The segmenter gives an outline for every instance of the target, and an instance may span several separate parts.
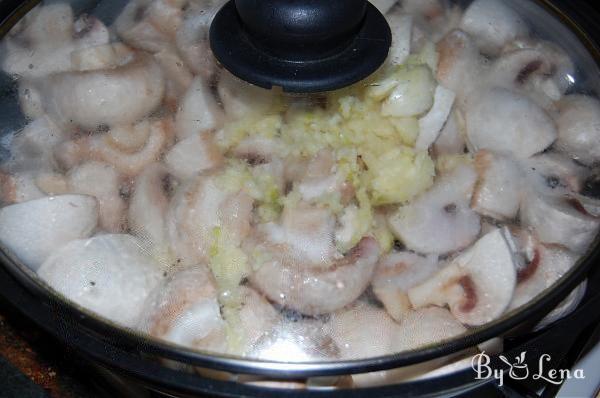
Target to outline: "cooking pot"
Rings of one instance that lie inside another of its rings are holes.
[[[28,317],[63,343],[73,347],[92,361],[109,370],[157,391],[185,396],[200,394],[231,396],[279,396],[284,393],[296,396],[324,394],[346,396],[363,394],[366,390],[345,388],[346,376],[413,366],[471,350],[475,347],[496,338],[526,336],[525,340],[534,346],[544,334],[531,334],[532,330],[542,329],[545,334],[557,334],[557,327],[538,324],[591,275],[600,257],[600,238],[597,237],[578,262],[550,288],[526,304],[493,320],[471,328],[462,335],[416,349],[390,355],[339,361],[285,362],[214,354],[186,348],[121,327],[66,299],[52,290],[29,268],[7,250],[1,251],[0,294]],[[351,64],[352,58],[335,52],[340,48],[324,42],[316,48],[292,40],[303,40],[294,35],[278,51],[287,51],[286,45],[304,49],[291,64],[281,65],[266,56],[280,43],[274,39],[240,48],[236,37],[220,37],[224,30],[213,24],[211,31],[213,50],[218,60],[236,76],[262,87],[280,86],[286,92],[318,92],[340,88],[368,77],[377,70],[385,58],[389,44],[389,33],[375,20],[373,30],[360,32],[384,44],[384,50],[374,45],[365,49],[368,59],[358,69]],[[558,42],[569,54],[577,66],[575,84],[570,90],[595,95],[598,91],[598,67],[599,53],[593,38],[597,34],[591,21],[597,12],[590,5],[546,0],[526,2],[506,1],[526,19],[538,36]],[[476,379],[471,367],[464,363],[439,375],[430,375],[424,380],[414,380],[367,390],[379,396],[416,395],[450,393],[466,386],[474,387],[486,381]],[[19,110],[14,82],[7,76],[3,76],[3,93],[0,104],[3,110],[2,133],[23,125],[24,119]],[[575,320],[581,328],[598,321],[598,315],[591,311],[599,301],[597,277],[592,277],[580,308],[567,319]],[[76,13],[92,13],[109,25],[126,5],[116,1],[103,3],[76,1],[71,4]],[[5,35],[37,2],[9,1],[2,5],[0,34]],[[229,23],[227,12],[235,14],[235,2],[230,2],[217,14],[215,21]],[[492,363],[499,369],[506,369],[506,365],[494,356]],[[343,32],[347,41],[356,28],[351,26]],[[507,356],[523,347],[508,345]],[[322,57],[313,54],[326,47],[329,53]],[[310,64],[305,76],[298,64]],[[274,30],[283,35],[286,29],[275,25]],[[259,51],[244,57],[235,55],[248,51]],[[335,78],[335,65],[344,70]],[[326,71],[327,78],[321,78],[317,71]],[[253,18],[264,18],[260,9]],[[469,1],[460,1],[460,5],[467,8]],[[300,390],[291,388],[299,385],[309,388]],[[362,14],[356,20],[369,19]],[[381,16],[369,8],[374,17]],[[241,24],[248,22],[246,14]]]

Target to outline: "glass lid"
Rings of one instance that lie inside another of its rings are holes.
[[[236,11],[236,2],[198,0],[47,1],[33,7],[2,39],[1,61],[0,180],[0,241],[4,251],[33,271],[47,287],[77,305],[119,325],[170,343],[212,354],[282,362],[320,362],[373,358],[434,345],[472,332],[521,308],[555,285],[588,251],[600,228],[600,185],[597,166],[600,159],[600,107],[596,63],[574,34],[538,2],[487,0],[464,1],[420,0],[354,2],[364,10],[348,29],[336,30],[346,42],[325,45],[329,53],[318,55],[314,43],[298,42],[290,31],[270,68],[249,70],[264,62],[214,34],[211,22]],[[379,29],[387,58],[348,57],[331,69],[337,51],[376,55],[361,24],[385,15],[392,41],[385,43],[386,25]],[[267,19],[264,26],[230,28],[251,38],[244,45],[262,54],[271,50],[279,36],[255,43],[254,32],[286,29]],[[577,304],[575,293],[553,315],[555,319]],[[269,90],[247,83],[257,72]],[[335,90],[315,92],[327,82],[337,85],[353,82]],[[304,74],[304,64],[327,75]],[[294,64],[298,74],[283,71]],[[302,85],[310,75],[312,87]]]

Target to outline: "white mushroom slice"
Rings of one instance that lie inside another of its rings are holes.
[[[411,47],[413,27],[413,16],[397,13],[393,13],[387,17],[392,33],[392,45],[389,51],[388,59],[390,60],[393,65],[403,65],[411,53]]]
[[[221,315],[217,295],[216,282],[206,266],[194,266],[187,268],[177,269],[150,294],[144,305],[138,328],[152,336],[180,345],[200,349],[209,349],[214,352],[226,352],[226,344],[225,323]]]
[[[96,226],[98,217],[98,208],[96,200],[92,197],[79,195],[63,195],[65,196],[48,197],[12,205],[0,209],[0,242],[27,266],[36,271],[51,253],[73,240],[89,237]]]
[[[161,68],[152,57],[138,53],[131,61],[116,68],[81,72],[66,72],[53,75],[42,82],[42,90],[45,107],[48,113],[61,123],[65,125],[76,125],[93,130],[106,125],[111,126],[123,124],[132,124],[147,116],[159,106],[164,95],[165,82]]]
[[[362,359],[394,354],[405,351],[412,350],[458,336],[466,332],[466,328],[455,319],[447,310],[439,308],[428,308],[409,312],[403,321],[399,324],[395,323],[384,311],[365,305],[354,305],[349,309],[332,315],[330,320],[326,326],[340,352],[341,359]],[[373,372],[351,376],[355,387],[367,387],[379,385],[388,385],[412,378],[423,373],[437,368],[447,362],[449,358],[442,358],[416,365],[388,371]]]
[[[400,325],[394,322],[385,311],[365,304],[358,303],[347,309],[332,314],[324,329],[331,337],[338,348],[340,359],[349,360],[357,360],[388,355],[402,351],[395,345],[396,338],[400,333]]]
[[[397,1],[398,0],[371,0],[371,2],[384,16],[391,9],[396,5]]]
[[[280,320],[281,316],[271,304],[261,295],[253,289],[243,286],[241,286],[236,294],[240,296],[241,307],[239,310],[239,317],[241,330],[239,331],[242,339],[241,346],[244,347],[244,353],[248,354],[255,349],[260,340],[270,335],[276,323]]]
[[[182,180],[191,178],[201,173],[215,168],[221,165],[223,161],[223,156],[214,141],[212,133],[206,133],[204,134],[195,134],[187,138],[182,140],[172,147],[166,155],[164,160],[171,174]]]
[[[514,159],[484,150],[477,153],[475,157],[475,165],[478,175],[478,179],[472,199],[471,206],[479,214],[501,220],[513,219],[517,216],[519,209],[521,200],[522,182],[523,177],[519,166]]]
[[[57,3],[40,7],[33,11],[13,29],[5,41],[5,56],[2,63],[2,67],[7,73],[28,78],[36,78],[59,72],[71,71],[71,52],[85,48],[109,43],[109,33],[107,29],[98,19],[85,15],[73,23],[73,14],[69,5],[62,3]]]
[[[435,81],[429,68],[425,66],[418,66],[414,67],[410,66],[396,74],[396,85],[387,99],[383,102],[381,111],[384,116],[406,117],[417,116],[429,111],[433,104],[433,97],[435,89]]]
[[[133,234],[139,238],[142,246],[156,259],[161,263],[168,263],[169,258],[168,251],[169,246],[166,234],[165,219],[169,203],[169,175],[165,167],[160,163],[155,163],[146,167],[144,171],[138,176],[135,182],[128,210],[128,225]]]
[[[264,89],[247,83],[237,78],[227,71],[222,69],[217,89],[226,114],[229,118],[238,119],[252,114],[261,115],[265,114],[269,108],[273,104],[274,96],[273,91]]]
[[[549,288],[573,267],[578,259],[577,255],[559,246],[551,245],[541,245],[539,244],[535,246],[534,256],[525,267],[519,269],[517,276],[517,285],[509,310],[517,308],[531,301],[541,293]]]
[[[123,60],[133,58],[135,54],[132,49],[120,43],[111,43],[82,49],[74,51],[71,54],[72,69],[75,71],[89,71],[114,68],[123,63]]]
[[[536,40],[529,37],[521,37],[507,45],[502,52],[506,54],[516,52],[519,50],[534,50],[539,54],[538,57],[544,64],[540,66],[544,75],[534,86],[544,92],[548,97],[558,100],[575,82],[575,66],[573,61],[567,52],[555,43],[544,41]]]
[[[484,70],[483,65],[484,62],[475,44],[469,35],[462,31],[458,30],[454,30],[447,34],[437,45],[437,49],[439,53],[439,57],[437,73],[437,79],[439,83],[456,93],[461,101],[464,101],[480,84]]]
[[[505,45],[516,38],[528,35],[528,29],[526,23],[520,17],[517,12],[500,0],[475,0],[465,11],[461,24],[461,29],[474,37],[478,45],[483,52],[489,55],[497,55]]]
[[[469,104],[466,111],[466,122],[468,141],[475,150],[488,149],[497,152],[508,152],[519,158],[527,158],[543,151],[551,145],[558,138],[558,133],[553,121],[546,112],[530,99],[507,90],[499,88],[493,88],[476,95],[469,99]]]
[[[47,170],[51,170],[55,164],[54,159],[53,148],[57,145],[64,139],[65,135],[48,117],[44,116],[34,120],[27,125],[20,131],[14,134],[10,149],[11,155],[5,166],[10,171]]]
[[[423,257],[410,252],[393,252],[381,258],[377,266],[372,283],[373,291],[378,299],[383,303],[388,314],[398,322],[402,322],[404,316],[410,312],[411,306],[407,293],[408,289],[420,284],[439,270],[439,266],[438,257],[434,255]]]
[[[144,147],[150,136],[151,131],[150,124],[146,121],[132,125],[121,126],[123,125],[111,127],[104,138],[106,144],[118,150],[128,153],[136,152],[140,150]]]
[[[257,342],[252,352],[247,356],[267,361],[279,361],[282,357],[286,357],[286,362],[295,363],[302,362],[306,363],[311,362],[336,359],[338,356],[338,348],[332,339],[325,331],[323,322],[318,320],[304,319],[291,321],[284,319],[275,325],[271,331]],[[281,389],[281,384],[278,383],[277,387]]]
[[[179,139],[184,139],[193,135],[209,130],[217,129],[220,125],[223,117],[222,112],[212,94],[210,89],[201,77],[197,76],[193,81],[185,95],[181,100],[181,104],[176,116],[175,123],[176,134]]]
[[[177,53],[172,49],[165,49],[153,55],[154,57],[161,67],[166,78],[166,95],[167,101],[171,101],[174,107],[179,99],[187,90],[191,84],[194,78],[191,72]]]
[[[524,226],[533,228],[541,241],[550,244],[560,244],[577,253],[586,251],[597,233],[600,221],[590,215],[575,202],[570,202],[561,197],[545,195],[530,189],[524,198],[521,207],[521,220]]]
[[[128,44],[136,48],[152,52],[158,52],[170,46],[172,38],[169,38],[165,32],[163,32],[149,16],[150,7],[153,2],[163,2],[160,0],[137,0],[128,3],[123,10],[114,23],[114,27],[118,35]]]
[[[263,226],[269,240],[273,243],[279,245],[286,245],[302,260],[303,266],[311,268],[328,268],[337,252],[334,242],[335,219],[329,210],[305,204],[301,204],[294,208],[286,208],[281,217],[281,225],[269,224]]]
[[[202,2],[196,9],[191,12],[187,13],[179,30],[177,31],[175,41],[178,51],[182,56],[186,63],[188,68],[195,74],[199,75],[208,80],[212,78],[217,69],[217,63],[212,53],[208,39],[208,34],[210,25],[214,16],[221,6],[222,0],[215,2]]]
[[[46,196],[36,183],[36,177],[34,172],[20,172],[13,174],[7,174],[0,171],[0,201],[4,205],[19,203],[41,198]]]
[[[397,346],[402,347],[402,351],[411,350],[442,341],[464,334],[468,330],[447,310],[442,308],[432,307],[412,311],[405,316],[400,326],[399,332],[395,337]]]
[[[445,155],[464,154],[464,152],[466,145],[465,139],[462,133],[459,121],[458,111],[454,110],[450,114],[446,122],[433,146],[434,153],[438,155]]]
[[[144,145],[136,151],[124,150],[115,144],[113,135],[97,135],[90,137],[88,142],[85,141],[80,144],[80,151],[79,156],[85,158],[87,153],[92,158],[111,164],[121,173],[128,176],[134,176],[143,171],[145,167],[154,162],[159,158],[163,151],[170,141],[171,136],[172,124],[170,120],[147,121],[147,120],[135,126],[134,129],[148,130],[148,138]],[[147,134],[140,132],[135,132],[141,134]]]
[[[477,176],[473,168],[466,166],[459,166],[451,173],[441,177],[431,189],[410,203],[402,207],[395,213],[390,216],[389,223],[392,231],[409,249],[420,253],[431,254],[445,254],[461,250],[469,246],[478,237],[480,230],[480,217],[470,209],[469,205]]]
[[[88,239],[72,241],[52,254],[38,270],[38,275],[55,290],[82,307],[123,326],[134,327],[138,322],[145,300],[153,289],[159,284],[163,272],[158,264],[141,252],[136,240],[131,235],[103,235]]]
[[[585,168],[579,165],[565,154],[560,153],[548,152],[533,157],[526,160],[523,166],[527,172],[528,180],[539,192],[552,195],[568,195],[582,191],[584,181],[589,171]]]
[[[250,231],[250,222],[253,205],[253,199],[243,192],[237,192],[231,193],[219,187],[216,176],[201,176],[187,184],[180,187],[171,201],[167,216],[167,233],[172,248],[180,263],[184,265],[193,265],[207,260],[209,256],[209,250],[215,238],[214,232],[216,228],[221,228],[228,239],[228,243],[237,247],[247,236]]]
[[[50,196],[62,195],[69,193],[69,188],[67,178],[62,174],[51,172],[40,172],[36,177],[35,182],[37,187],[45,193]]]
[[[436,141],[440,134],[442,129],[447,121],[453,106],[456,96],[454,92],[439,85],[435,90],[433,106],[426,115],[419,119],[419,135],[415,147],[418,150],[428,150],[431,145]]]
[[[592,97],[581,95],[568,95],[558,104],[559,114],[557,118],[558,132],[559,136],[558,138],[557,147],[577,160],[587,165],[592,165],[600,160],[600,101]]]
[[[419,308],[430,305],[444,306],[448,304],[452,313],[461,323],[473,326],[479,326],[495,320],[503,314],[512,299],[517,279],[515,262],[508,239],[511,239],[509,232],[498,229],[484,236],[471,248],[452,261],[450,265],[443,269],[433,277],[422,284],[409,290],[408,294],[411,302],[415,308]]]
[[[99,208],[99,226],[107,232],[117,233],[122,231],[124,226],[126,205],[120,194],[120,175],[110,164],[93,161],[83,164],[69,171],[67,176],[68,184],[68,188],[70,193],[94,196],[97,199]]]
[[[329,313],[342,308],[356,300],[367,288],[372,276],[380,251],[377,242],[372,238],[363,238],[356,247],[349,252],[345,257],[332,263],[328,269],[317,269],[304,267],[299,260],[289,255],[288,251],[279,246],[271,247],[258,246],[257,250],[261,250],[261,259],[254,259],[253,272],[250,277],[252,284],[262,292],[271,300],[281,305],[308,315],[316,315]]]
[[[574,74],[574,66],[568,56],[547,45],[543,47],[518,49],[501,55],[492,65],[485,78],[488,85],[517,91],[526,95],[546,109],[554,108],[554,102],[560,100],[564,92],[569,87],[565,84],[567,77]],[[563,65],[570,62],[570,66]]]

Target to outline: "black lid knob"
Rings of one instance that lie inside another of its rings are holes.
[[[375,71],[386,59],[391,43],[391,32],[385,19],[377,9],[366,0],[232,0],[221,9],[213,21],[210,32],[211,47],[217,59],[235,75],[251,83],[266,88],[279,85],[287,92],[319,92],[343,87],[363,79]]]

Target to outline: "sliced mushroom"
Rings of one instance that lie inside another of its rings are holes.
[[[334,257],[338,254],[334,243],[335,219],[329,210],[303,203],[294,208],[286,207],[281,217],[281,225],[269,224],[262,226],[270,242],[277,245],[284,245],[290,248],[292,253],[298,257],[304,267],[321,269],[329,267]]]
[[[66,72],[53,75],[43,81],[41,91],[46,110],[53,117],[65,125],[75,125],[92,130],[96,130],[101,126],[110,126],[135,123],[148,115],[160,105],[164,94],[165,84],[163,73],[159,65],[150,56],[138,53],[132,60],[116,68],[81,72]]]
[[[124,226],[126,205],[120,195],[120,175],[111,164],[92,161],[83,164],[69,171],[67,177],[68,185],[68,189],[70,193],[93,196],[97,199],[99,212],[99,226],[107,232],[117,233],[122,231]]]
[[[559,246],[537,244],[534,248],[533,256],[523,268],[519,269],[517,276],[517,285],[515,291],[514,296],[508,309],[511,310],[520,307],[534,299],[541,293],[552,286],[575,265],[577,259],[577,255]]]
[[[261,253],[260,259],[255,258],[253,266],[254,271],[250,278],[253,285],[271,300],[285,307],[293,309],[307,315],[316,315],[329,313],[342,308],[357,299],[366,289],[371,279],[380,251],[377,242],[372,238],[363,238],[356,247],[349,252],[344,258],[332,262],[328,269],[317,269],[303,266],[299,260],[290,255],[289,251],[284,247],[265,244],[256,247]]]
[[[552,195],[568,195],[582,191],[585,179],[588,173],[588,169],[579,165],[569,157],[561,153],[551,152],[547,152],[528,159],[524,162],[524,166],[528,178],[528,182],[537,190],[542,193]]]
[[[524,226],[533,228],[542,242],[549,244],[560,244],[577,253],[581,253],[587,250],[596,235],[600,220],[592,216],[577,202],[561,197],[547,195],[528,189],[521,205],[521,220]]]
[[[455,110],[450,113],[446,122],[433,146],[434,153],[439,156],[444,155],[463,154],[466,146],[465,139],[459,121],[458,111]]]
[[[158,53],[154,54],[154,57],[161,67],[166,78],[165,103],[175,111],[179,98],[187,91],[193,80],[193,75],[187,67],[185,63],[175,51],[171,49],[165,49]]]
[[[388,59],[390,60],[393,65],[401,65],[405,63],[411,52],[411,48],[413,27],[413,17],[410,15],[403,14],[396,12],[388,14],[387,19],[392,31],[392,45],[389,51]]]
[[[237,246],[245,239],[250,231],[250,223],[253,206],[253,199],[242,191],[229,192],[218,185],[217,177],[202,175],[182,186],[177,190],[170,204],[167,214],[167,232],[171,247],[180,262],[184,265],[193,265],[207,260],[209,256],[209,250],[215,238],[215,228],[221,228],[226,233],[231,244]]]
[[[73,13],[70,6],[64,3],[56,3],[38,7],[31,12],[16,25],[8,36],[5,42],[5,56],[2,63],[2,69],[10,74],[28,78],[36,78],[59,72],[71,71],[71,52],[90,47],[109,43],[109,33],[106,27],[96,18],[85,15],[81,16],[77,21],[73,21]]]
[[[509,54],[521,50],[535,50],[539,55],[540,60],[543,60],[543,68],[536,70],[529,68],[524,72],[531,71],[536,72],[543,71],[545,75],[538,80],[534,86],[540,85],[540,87],[550,98],[559,99],[575,82],[575,66],[573,61],[567,52],[557,44],[552,42],[534,39],[530,37],[522,37],[506,45],[502,54]],[[551,83],[547,86],[544,84]]]
[[[475,0],[465,11],[461,24],[461,29],[471,35],[476,40],[481,51],[489,55],[497,55],[505,45],[518,37],[528,35],[528,29],[525,22],[516,11],[511,8],[501,0]]]
[[[554,102],[560,100],[565,91],[569,87],[566,83],[568,80],[567,76],[572,76],[574,72],[574,66],[568,55],[549,45],[539,45],[507,52],[494,61],[486,75],[486,83],[491,86],[504,88],[517,91],[529,97],[545,109],[550,109],[554,107]]]
[[[169,245],[166,232],[166,215],[169,204],[171,186],[167,169],[160,163],[152,163],[136,178],[128,210],[128,225],[133,234],[140,239],[142,246],[157,260],[162,263],[169,263]]]
[[[481,56],[472,38],[464,32],[459,30],[453,30],[444,37],[437,45],[439,56],[437,75],[437,80],[445,87],[455,92],[462,103],[473,92],[477,89],[481,82],[484,70],[484,60]]]
[[[430,277],[439,270],[439,263],[437,255],[431,255],[424,257],[418,255],[410,252],[392,252],[379,260],[372,282],[373,291],[376,296],[383,304],[389,315],[398,322],[402,322],[404,317],[411,311],[411,305],[407,293],[409,289],[421,283]]]
[[[173,39],[174,29],[182,22],[181,9],[177,7],[177,2],[170,2],[162,0],[138,0],[127,3],[123,10],[114,23],[114,27],[118,35],[127,43],[133,47],[151,52],[158,52],[170,46]]]
[[[152,336],[177,344],[198,349],[209,349],[214,352],[222,353],[227,352],[227,346],[225,328],[225,323],[221,315],[217,295],[216,282],[206,266],[194,266],[175,270],[149,295],[145,302],[138,328]]]
[[[223,161],[223,156],[214,141],[212,132],[203,134],[196,134],[182,140],[172,147],[166,155],[164,160],[171,173],[178,178],[184,180],[192,178],[201,173],[219,167]]]
[[[447,121],[453,106],[456,96],[456,94],[440,85],[435,90],[433,106],[426,115],[419,119],[419,135],[415,147],[418,150],[428,150],[431,145],[436,141],[440,134],[442,129]]]
[[[558,104],[559,114],[557,118],[558,132],[558,138],[557,147],[577,160],[587,165],[591,165],[597,162],[600,158],[600,101],[592,97],[581,95],[568,95]]]
[[[102,235],[90,239],[74,240],[52,254],[38,270],[38,274],[47,284],[73,302],[114,322],[123,326],[130,327],[137,325],[146,299],[152,290],[160,283],[162,271],[159,265],[141,251],[135,238],[129,235]]]
[[[51,253],[73,240],[89,237],[96,227],[98,218],[98,208],[96,200],[92,197],[79,195],[63,195],[65,196],[47,197],[4,207],[0,211],[0,242],[11,252],[26,265],[34,270],[38,269]]]
[[[208,39],[208,34],[210,25],[214,16],[221,6],[224,1],[220,0],[218,1],[205,1],[198,3],[193,11],[186,13],[182,24],[176,35],[175,41],[178,52],[181,54],[186,63],[188,68],[195,74],[202,76],[205,80],[210,80],[217,71],[217,63],[212,53]]]
[[[7,205],[24,202],[41,198],[47,195],[38,187],[36,181],[36,174],[33,172],[20,172],[12,174],[7,174],[0,171],[0,201],[3,205]]]
[[[294,363],[305,362],[311,362],[336,359],[338,356],[338,348],[330,336],[328,336],[325,330],[323,321],[312,319],[303,319],[292,321],[285,319],[275,325],[269,333],[261,338],[255,345],[254,349],[249,355],[250,357],[268,361],[277,361],[284,356],[287,362]],[[293,388],[298,388],[298,386],[293,386]],[[281,384],[277,387],[281,388]]]
[[[200,77],[196,77],[191,84],[183,98],[175,119],[175,127],[178,139],[184,139],[193,135],[207,131],[217,129],[221,124],[223,116],[222,112],[213,96],[207,83]]]
[[[72,70],[80,72],[114,68],[135,56],[133,50],[121,43],[111,43],[82,49],[71,52],[71,58]]]
[[[34,120],[28,124],[20,131],[14,134],[10,150],[10,157],[3,166],[10,172],[41,170],[47,171],[53,169],[55,165],[53,148],[57,145],[65,138],[65,134],[56,125],[50,118],[44,116]]]
[[[400,332],[400,325],[394,322],[385,311],[362,303],[357,303],[349,308],[332,314],[325,328],[326,332],[331,336],[340,353],[340,359],[351,360],[356,360],[389,355],[400,351],[396,344],[396,338]]]
[[[478,152],[475,157],[475,165],[478,175],[478,179],[471,202],[471,206],[475,211],[484,216],[488,216],[500,220],[514,219],[517,216],[520,206],[523,183],[523,176],[521,170],[515,160],[486,150]]]
[[[517,279],[515,260],[511,249],[512,243],[509,243],[510,235],[509,231],[497,229],[484,236],[472,247],[453,260],[450,264],[430,279],[408,291],[409,298],[415,309],[431,305],[443,306],[447,304],[455,317],[465,325],[478,326],[492,321],[500,317],[508,307],[512,299]]]
[[[88,159],[98,160],[111,164],[124,176],[136,176],[147,166],[159,159],[172,137],[172,122],[167,119],[150,121],[146,120],[126,129],[133,135],[126,140],[115,140],[115,134],[98,134],[79,138],[62,143],[55,148],[55,156],[62,167],[69,169]],[[140,148],[132,149],[125,149],[130,144],[137,145],[139,137],[148,137]]]
[[[558,136],[556,126],[548,114],[530,99],[502,88],[494,88],[485,90],[469,99],[466,111],[466,122],[468,141],[475,150],[487,149],[497,152],[507,152],[519,158],[527,158],[543,151],[555,142]]]
[[[431,189],[390,216],[389,221],[392,232],[411,250],[426,254],[446,254],[466,248],[476,239],[480,231],[480,218],[475,212],[471,210],[469,204],[477,176],[472,167],[466,166],[459,166],[453,172],[440,178]]]

